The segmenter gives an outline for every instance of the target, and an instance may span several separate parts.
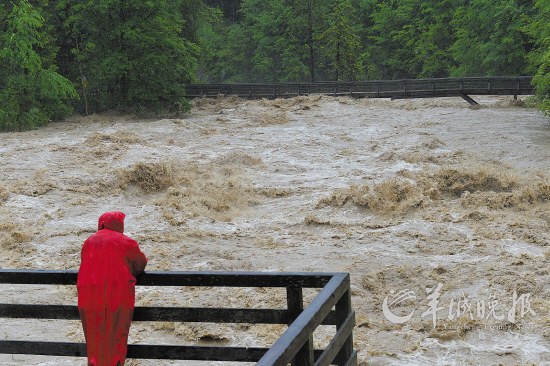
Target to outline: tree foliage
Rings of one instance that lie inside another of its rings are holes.
[[[283,0],[264,1],[260,0],[243,0],[241,4],[242,19],[241,23],[233,26],[231,32],[231,44],[236,52],[244,57],[237,61],[244,75],[249,81],[268,82],[298,80],[303,79],[308,71],[301,58],[300,41],[292,31],[291,25],[294,15],[292,7]]]
[[[80,2],[66,0],[58,2],[57,9],[67,14],[64,26],[72,38],[71,54],[73,58],[72,74],[74,79],[78,78],[85,81],[82,86],[83,92],[88,89],[93,110],[117,109],[144,112],[173,108],[182,102],[183,93],[182,84],[194,80],[198,51],[196,45],[184,37],[184,21],[179,7],[186,5],[181,1],[155,0],[103,0]]]
[[[302,67],[308,71],[303,79],[314,82],[319,78],[327,77],[320,68],[320,59],[323,57],[320,50],[320,43],[318,39],[319,34],[325,29],[326,21],[325,15],[328,11],[329,7],[329,1],[323,0],[287,0],[287,3],[290,7],[293,15],[289,20],[289,32],[294,35],[297,42],[296,47],[299,57],[300,62],[305,66]],[[295,81],[302,81],[302,78]]]
[[[145,113],[178,110],[184,105],[184,84],[191,82],[265,82],[349,80],[534,74],[534,84],[546,110],[550,110],[550,6],[548,0],[226,0],[7,0],[0,3],[0,130],[30,129],[67,115],[74,108],[84,114],[112,109]]]
[[[48,35],[44,31],[44,19],[40,12],[30,4],[28,0],[21,0],[10,4],[3,4],[0,13],[2,20],[3,28],[0,37],[1,50],[0,51],[0,130],[16,130],[20,131],[37,127],[46,123],[51,119],[59,119],[71,113],[71,102],[77,95],[71,83],[57,72],[56,66],[51,63],[47,55],[51,54],[52,45],[49,41]]]
[[[460,1],[445,0],[441,1],[433,0],[426,0],[421,2],[416,0],[402,0],[404,1],[371,2],[372,11],[371,15],[372,25],[367,33],[368,41],[366,52],[366,61],[370,66],[368,77],[377,77],[387,79],[425,77],[443,77],[448,75],[453,62],[449,49],[455,39],[449,24]]]
[[[530,15],[536,13],[531,0],[358,0],[277,0],[268,2],[256,0],[241,0],[239,21],[232,21],[218,40],[222,50],[217,52],[225,57],[217,59],[221,67],[212,67],[216,70],[224,69],[223,81],[300,81],[309,76],[310,80],[419,78],[426,77],[505,75],[528,75],[528,57],[534,40],[524,30]]]
[[[531,65],[535,71],[534,79],[534,83],[537,93],[541,99],[541,109],[550,115],[550,20],[550,3],[545,0],[538,0],[535,5],[536,13],[532,21],[526,29],[532,36],[535,41],[536,47],[530,56]]]
[[[452,70],[452,74],[457,76],[500,75],[519,75],[524,73],[527,67],[525,38],[522,31],[524,15],[526,10],[514,0],[472,0],[459,8],[452,23],[456,33],[456,40],[451,49],[453,57],[458,63]]]
[[[327,20],[328,27],[317,37],[321,44],[321,49],[329,60],[334,71],[334,80],[353,80],[357,79],[361,72],[362,68],[360,56],[360,41],[356,17],[355,16],[355,9],[352,4],[351,0],[337,0],[332,9]]]

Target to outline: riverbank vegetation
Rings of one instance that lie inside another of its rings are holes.
[[[22,130],[31,129],[75,112],[85,114],[114,110],[139,113],[178,112],[189,107],[184,98],[184,84],[194,82],[270,82],[389,79],[459,76],[493,76],[534,75],[534,82],[542,110],[550,111],[550,4],[545,0],[391,0],[387,1],[371,0],[164,0],[101,0],[78,2],[67,0],[13,0],[0,3],[0,130]]]

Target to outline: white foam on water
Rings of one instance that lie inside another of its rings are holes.
[[[501,243],[501,248],[507,252],[518,256],[524,254],[540,257],[543,257],[545,254],[543,248],[530,244],[523,242],[516,241],[511,239],[506,239]]]

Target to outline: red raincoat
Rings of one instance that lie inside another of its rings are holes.
[[[140,250],[136,241],[122,234],[124,229],[124,219],[125,215],[121,212],[108,212],[99,217],[98,232],[89,237],[84,243],[81,254],[81,263],[78,275],[77,285],[78,293],[78,306],[87,346],[88,366],[123,366],[125,361],[127,348],[127,340],[134,309],[136,276],[143,272],[147,262],[147,258]]]

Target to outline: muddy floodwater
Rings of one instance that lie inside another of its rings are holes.
[[[280,100],[248,101],[230,98],[196,100],[190,113],[178,119],[148,119],[110,114],[75,118],[30,132],[0,134],[0,268],[78,269],[81,243],[95,231],[97,219],[105,210],[121,210],[127,214],[126,233],[137,240],[150,260],[147,270],[223,271],[314,271],[351,273],[352,298],[357,320],[353,338],[361,365],[550,365],[550,120],[535,110],[511,102],[511,98],[477,98],[483,107],[474,109],[461,99],[451,98],[400,101],[315,97]],[[286,329],[282,326],[181,323],[133,323],[129,343],[241,346],[268,347]],[[254,288],[234,289],[172,288],[137,288],[137,306],[156,306],[284,308],[285,290]],[[1,319],[0,339],[23,340],[84,341],[79,321]],[[76,304],[75,287],[0,285],[1,302]],[[0,354],[0,365],[85,365],[85,359]],[[129,360],[126,365],[220,365],[215,362]],[[334,331],[329,327],[321,327],[315,334],[315,347],[325,347]],[[307,290],[308,301],[316,294]]]

